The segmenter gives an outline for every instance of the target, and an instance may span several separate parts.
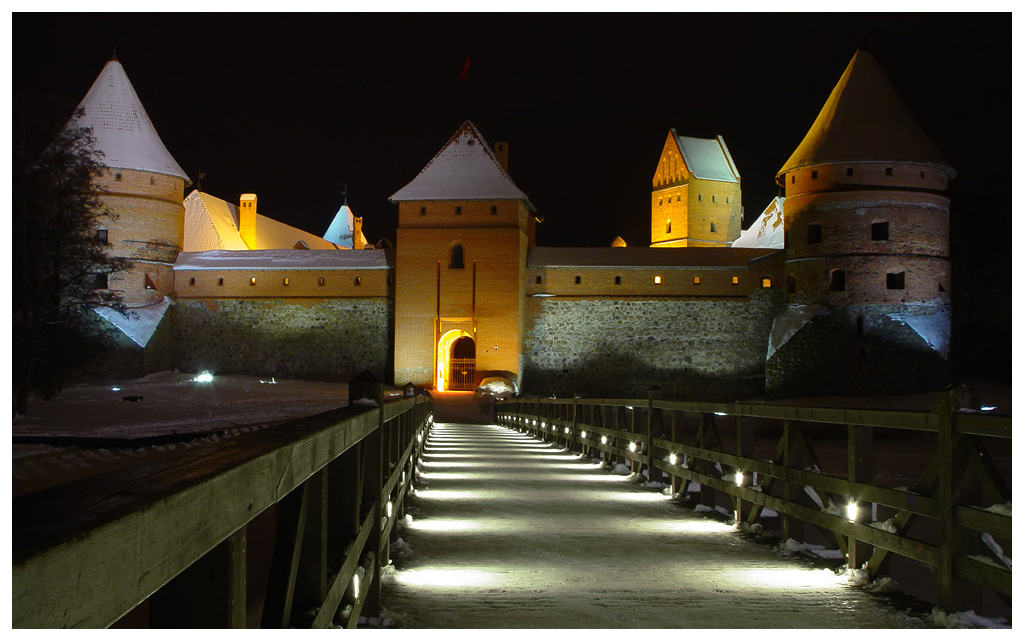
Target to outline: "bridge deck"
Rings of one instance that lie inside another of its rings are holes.
[[[386,576],[382,598],[395,624],[404,628],[834,628],[921,628],[925,622],[885,604],[872,595],[835,577],[831,572],[778,556],[770,547],[755,542],[731,527],[674,503],[658,491],[627,482],[624,475],[602,470],[598,465],[517,432],[492,425],[438,423],[428,441],[420,489],[408,508],[413,520],[400,528],[401,544],[392,550],[395,572]]]

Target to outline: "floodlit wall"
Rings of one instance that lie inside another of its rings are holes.
[[[661,298],[639,297],[630,299],[541,297],[528,297],[527,326],[524,347],[521,389],[526,393],[621,397],[646,396],[649,389],[657,385],[665,398],[727,401],[762,396],[764,389],[764,363],[772,321],[783,302],[783,292],[778,287],[752,290],[749,296],[731,300],[708,298]]]

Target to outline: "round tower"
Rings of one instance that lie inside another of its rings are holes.
[[[946,382],[950,321],[949,201],[942,193],[955,172],[919,127],[869,51],[857,51],[809,131],[777,175],[777,183],[785,188],[786,276],[787,306],[777,319],[769,349],[766,384],[771,395],[858,394],[886,391],[932,389]]]
[[[112,255],[129,259],[134,265],[129,271],[110,276],[107,288],[123,291],[126,304],[131,308],[159,303],[165,295],[173,295],[173,265],[182,249],[184,237],[183,190],[191,182],[163,144],[119,61],[109,60],[78,107],[85,112],[77,124],[92,129],[97,149],[103,153],[101,162],[107,169],[99,181],[104,208],[114,216],[101,218],[96,237],[107,244]]]

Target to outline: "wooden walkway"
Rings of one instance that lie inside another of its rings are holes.
[[[515,431],[492,425],[437,423],[424,450],[421,482],[407,509],[412,519],[400,525],[401,543],[392,546],[393,571],[387,568],[381,600],[394,626],[408,628],[925,628],[923,620],[891,607],[873,595],[803,561],[781,557],[772,548],[736,531],[732,524],[705,517],[670,500],[656,489],[646,488],[589,461]]]

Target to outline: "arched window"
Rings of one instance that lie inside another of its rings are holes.
[[[451,250],[450,262],[449,269],[464,269],[464,255],[463,246],[460,244],[455,244]]]
[[[829,291],[841,292],[845,290],[845,271],[837,269],[830,272],[830,276]]]

